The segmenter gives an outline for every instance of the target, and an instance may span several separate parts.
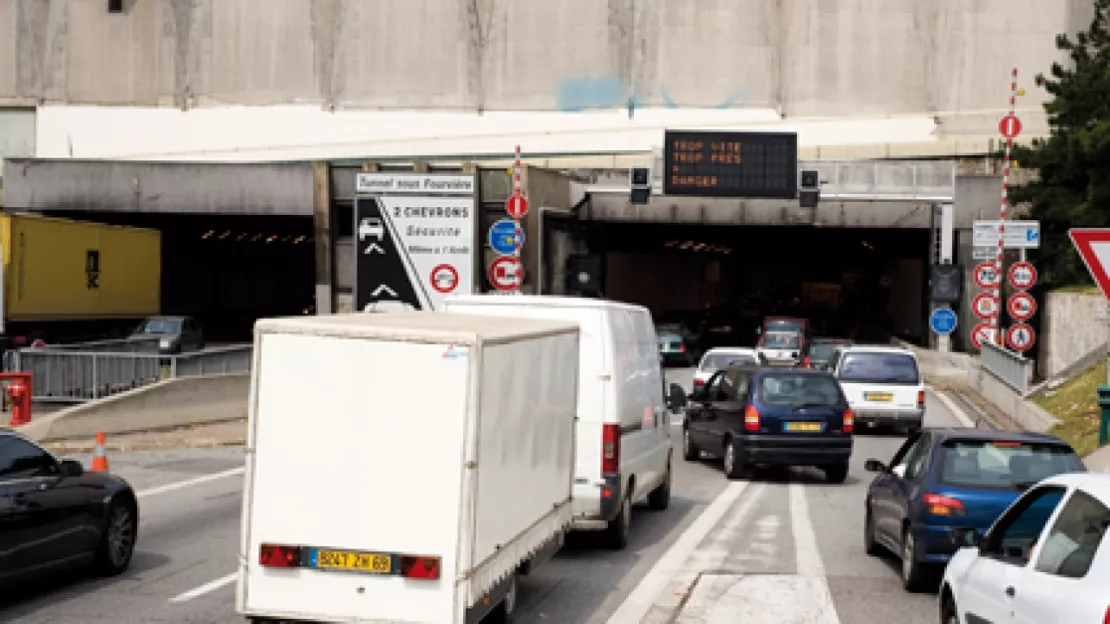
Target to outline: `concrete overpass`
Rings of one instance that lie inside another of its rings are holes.
[[[236,104],[312,103],[328,110],[355,109],[557,110],[672,108],[768,108],[787,118],[928,114],[936,116],[949,136],[993,126],[1007,101],[1009,67],[1020,67],[1029,93],[1026,127],[1031,134],[1042,131],[1044,91],[1033,88],[1032,76],[1060,58],[1053,37],[1088,26],[1091,0],[632,0],[536,2],[492,0],[122,0],[123,12],[109,13],[107,0],[4,0],[0,2],[0,31],[15,34],[0,50],[0,106],[63,104],[194,107]]]

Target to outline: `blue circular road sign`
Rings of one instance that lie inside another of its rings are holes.
[[[523,228],[519,227],[516,221],[509,219],[503,219],[494,223],[490,228],[488,234],[488,241],[491,248],[500,255],[512,255],[521,249],[524,243],[524,237]]]
[[[957,316],[955,312],[949,308],[941,307],[933,310],[930,316],[929,321],[931,329],[936,333],[942,335],[949,335],[955,331],[957,324]]]

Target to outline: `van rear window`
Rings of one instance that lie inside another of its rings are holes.
[[[800,407],[805,406],[816,407],[823,406],[832,407],[841,405],[845,402],[835,379],[828,375],[780,373],[762,375],[758,385],[759,401],[767,405]]]
[[[866,352],[848,353],[843,359],[838,378],[843,382],[883,384],[918,385],[920,380],[917,362],[913,356],[900,353]]]
[[[1025,489],[1046,478],[1064,473],[1085,472],[1084,464],[1070,447],[1058,444],[1051,444],[987,440],[950,440],[943,443],[940,458],[940,480],[944,483],[957,486]]]

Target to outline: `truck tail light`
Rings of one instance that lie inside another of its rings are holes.
[[[928,493],[923,496],[923,501],[929,514],[937,516],[962,516],[966,514],[965,507],[959,500],[949,497],[932,493]]]
[[[620,428],[620,424],[603,424],[602,473],[614,474],[619,472],[620,458],[620,447],[621,443]]]
[[[267,544],[262,544],[260,548],[259,563],[263,567],[286,568],[295,568],[302,567],[303,556],[302,558],[303,547],[298,546]]]
[[[702,386],[704,386],[705,382],[705,380],[700,378],[696,378],[693,382],[693,386],[697,387]]]
[[[1106,612],[1104,616],[1104,620],[1103,624],[1110,624],[1110,606],[1108,606]]]
[[[854,433],[854,415],[851,409],[847,408],[843,413],[842,420],[842,431],[845,433]]]
[[[760,427],[760,415],[757,409],[752,405],[748,405],[745,410],[744,415],[744,427],[745,431],[758,432]]]
[[[926,399],[926,392],[923,390],[919,390],[917,397],[917,405],[919,409],[923,409],[925,407]]]
[[[435,580],[440,578],[440,558],[428,556],[413,556],[401,555],[400,559],[401,576],[411,579]]]

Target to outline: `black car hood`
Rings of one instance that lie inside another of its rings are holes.
[[[86,485],[103,488],[111,492],[118,492],[132,489],[129,483],[121,477],[108,472],[102,472],[86,470],[79,478],[80,482]]]

